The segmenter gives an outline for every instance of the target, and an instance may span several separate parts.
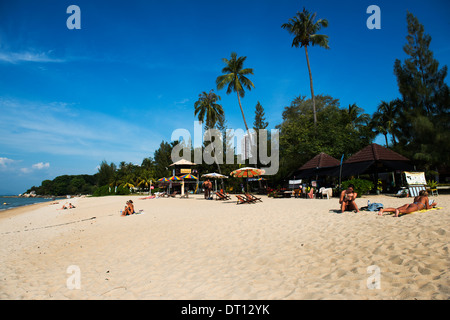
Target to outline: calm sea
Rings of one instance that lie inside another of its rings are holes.
[[[52,198],[48,199],[44,198],[30,198],[14,197],[0,196],[0,211],[23,206],[29,205],[37,203],[52,201],[53,200]]]

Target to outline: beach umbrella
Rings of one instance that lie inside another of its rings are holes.
[[[228,178],[229,177],[218,173],[206,173],[208,174],[203,174],[202,177],[204,177],[216,179]]]
[[[173,176],[169,178],[167,178],[171,181],[178,181],[183,180],[179,177],[174,175],[175,176]]]
[[[236,177],[247,178],[251,178],[257,176],[263,175],[265,172],[265,170],[256,168],[248,167],[244,167],[246,168],[240,168],[231,172],[230,175]]]
[[[243,178],[250,178],[262,175],[265,173],[265,170],[256,168],[248,167],[243,167],[245,168],[240,168],[231,172],[230,175],[236,177]],[[248,190],[248,179],[247,180],[247,192]]]
[[[180,177],[180,178],[185,179],[195,179],[195,180],[198,178],[193,175],[189,173],[190,174],[186,174]]]
[[[168,178],[164,177],[157,180],[159,182],[165,182],[170,181]]]
[[[193,179],[197,180],[197,177],[189,173],[190,174],[186,174],[180,177],[182,180],[181,194],[184,195],[184,179]]]
[[[217,193],[217,179],[225,179],[229,177],[218,173],[213,172],[215,173],[211,173],[203,174],[202,177],[210,178],[215,179],[215,187]]]

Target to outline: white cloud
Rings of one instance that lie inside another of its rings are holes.
[[[26,174],[31,172],[33,171],[29,168],[21,168],[20,170],[21,172]]]
[[[43,52],[39,53],[31,52],[0,52],[0,61],[6,62],[14,64],[22,62],[34,62],[49,63],[53,63],[64,62],[64,60],[60,59],[53,58],[49,56],[50,51],[48,52]]]
[[[4,169],[8,164],[11,164],[16,161],[15,160],[4,157],[0,157],[0,167],[1,165]]]
[[[77,105],[60,102],[43,103],[0,97],[0,108],[2,112],[0,119],[0,149],[10,149],[36,153],[42,153],[61,156],[80,156],[93,159],[107,159],[111,161],[122,161],[133,162],[140,161],[157,147],[163,138],[161,134],[157,132],[139,119],[131,126],[128,118],[124,119],[111,114],[100,113],[90,110],[84,110]],[[46,166],[45,162],[40,166]]]
[[[50,165],[47,161],[47,163],[40,162],[40,163],[33,164],[32,167],[34,169],[41,170],[45,168],[49,168],[50,166]]]
[[[189,103],[189,99],[188,98],[184,98],[186,99],[183,99],[179,101],[175,101],[175,104],[178,105],[183,105],[187,103],[188,101]]]

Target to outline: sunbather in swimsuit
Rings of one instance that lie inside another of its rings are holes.
[[[434,202],[430,205],[429,203],[428,194],[425,190],[421,190],[423,191],[420,191],[419,196],[415,197],[414,202],[410,204],[406,204],[400,207],[396,208],[389,208],[381,209],[378,213],[378,215],[383,215],[384,212],[395,212],[395,217],[399,217],[399,213],[405,214],[406,213],[410,213],[421,210],[425,209],[429,209],[437,205],[437,204],[438,203]]]

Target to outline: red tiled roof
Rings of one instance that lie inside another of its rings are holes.
[[[327,154],[322,152],[323,153],[321,153],[317,155],[302,166],[299,170],[302,170],[314,168],[333,167],[339,165],[340,165],[340,161],[332,157]]]
[[[373,143],[362,149],[356,153],[351,157],[344,163],[351,163],[369,161],[387,160],[390,161],[411,161],[403,156],[387,148],[381,146],[377,144]]]

